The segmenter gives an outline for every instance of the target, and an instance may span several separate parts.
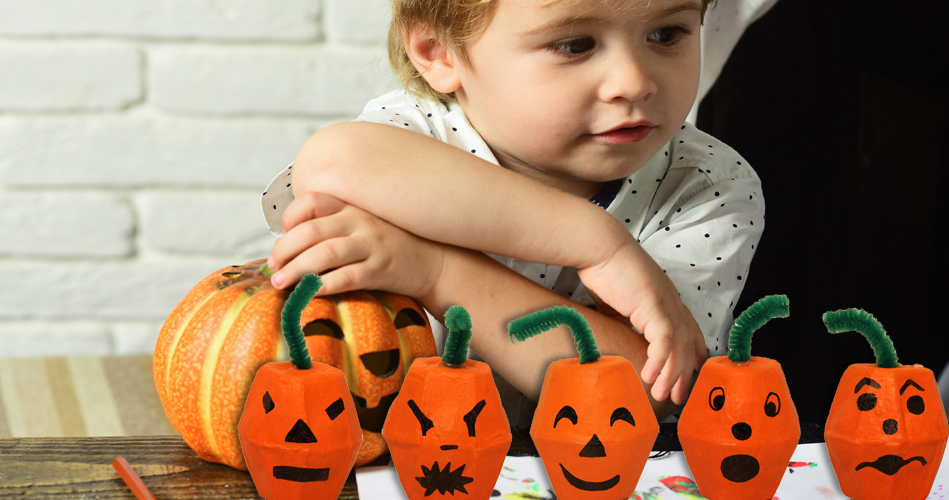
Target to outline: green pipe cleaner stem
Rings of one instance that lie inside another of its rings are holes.
[[[449,331],[445,344],[444,353],[442,359],[442,363],[448,366],[457,367],[463,366],[467,358],[468,349],[472,335],[472,322],[469,314],[463,307],[455,305],[449,308],[445,315],[445,324]]]
[[[559,326],[564,325],[569,327],[573,336],[578,351],[581,364],[595,362],[601,356],[597,348],[596,342],[587,320],[576,309],[566,306],[556,306],[535,312],[514,320],[507,325],[512,342],[522,341]]]
[[[748,361],[751,357],[751,339],[754,332],[770,320],[777,317],[783,318],[789,316],[789,302],[786,295],[771,295],[763,298],[754,303],[737,318],[729,333],[729,351],[727,356],[731,361],[738,362]]]
[[[896,368],[900,366],[895,348],[892,341],[883,328],[881,323],[870,313],[861,309],[853,308],[842,310],[825,312],[822,317],[823,322],[832,334],[850,331],[856,331],[864,336],[872,347],[876,360],[877,366],[883,368]]]
[[[304,335],[300,323],[302,312],[313,297],[323,285],[320,277],[311,273],[305,275],[297,285],[286,301],[281,314],[281,327],[286,340],[291,361],[299,369],[312,369],[312,361],[307,348]]]

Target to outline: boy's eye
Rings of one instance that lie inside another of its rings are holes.
[[[596,42],[590,37],[585,36],[556,41],[548,46],[549,50],[571,56],[580,55],[592,49]]]
[[[649,40],[656,43],[667,46],[673,46],[680,42],[685,35],[691,34],[691,31],[681,26],[670,26],[666,27],[660,28],[647,35]]]

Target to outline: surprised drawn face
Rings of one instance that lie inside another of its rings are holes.
[[[924,498],[928,493],[940,464],[949,434],[949,427],[933,372],[919,365],[881,368],[873,364],[856,364],[848,367],[841,379],[825,427],[825,438],[832,463],[844,493],[855,498]]]
[[[441,357],[416,358],[391,409],[382,430],[388,444],[404,490],[410,499],[424,498],[436,494],[443,496],[465,494],[470,498],[489,498],[512,440],[510,428],[488,365],[474,360],[467,360],[463,368],[451,368],[441,365]]]

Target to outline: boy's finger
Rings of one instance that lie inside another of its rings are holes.
[[[368,257],[368,248],[364,245],[360,245],[351,238],[333,238],[317,245],[312,246],[301,253],[271,277],[271,281],[274,287],[283,289],[296,283],[307,273],[315,273],[319,274],[364,260]],[[330,294],[331,290],[324,284],[317,295],[325,295]]]
[[[649,344],[647,350],[647,361],[644,366],[643,370],[642,377],[647,383],[655,383],[658,379],[659,375],[672,351],[672,332],[664,325],[658,325],[649,330],[647,337]]]
[[[326,240],[342,236],[349,235],[349,230],[344,219],[336,217],[323,217],[323,218],[307,220],[290,230],[276,241],[267,264],[274,270],[279,270],[289,262],[308,249]]]
[[[308,220],[315,219],[336,213],[343,209],[347,204],[334,197],[326,194],[313,192],[306,192],[292,201],[286,208],[282,216],[282,222],[285,234],[297,225]]]

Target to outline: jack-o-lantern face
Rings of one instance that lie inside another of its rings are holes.
[[[659,431],[658,423],[634,368],[626,359],[618,356],[602,356],[594,362],[581,365],[577,357],[556,361],[548,367],[542,391],[531,427],[531,435],[558,499],[627,498],[634,490]]]
[[[455,497],[459,494],[466,494],[468,498],[490,498],[511,442],[511,433],[489,365],[469,359],[460,367],[444,366],[440,357],[415,359],[390,412],[383,429],[401,484],[409,499],[416,500],[436,494]]]
[[[358,417],[364,433],[364,441],[356,461],[356,466],[363,466],[387,451],[386,444],[380,432],[388,412],[401,386],[406,372],[414,359],[437,355],[434,339],[424,311],[409,297],[383,292],[356,291],[325,297],[313,298],[302,313],[301,322],[308,349],[313,359],[336,367],[343,370],[355,404]]]
[[[321,363],[314,363],[312,368],[305,370],[298,369],[290,362],[266,363],[258,372],[250,389],[239,426],[239,436],[247,465],[260,495],[267,499],[337,498],[349,474],[362,439],[356,412],[342,373],[337,369]]]
[[[933,372],[920,365],[899,365],[891,342],[873,316],[860,309],[827,312],[825,322],[833,333],[856,329],[869,338],[877,356],[878,364],[853,364],[846,369],[840,381],[825,426],[825,440],[830,458],[843,493],[857,500],[884,499],[925,499],[929,494],[949,439],[949,425]],[[846,327],[838,327],[842,318],[846,319]]]
[[[734,362],[723,356],[709,358],[703,367],[679,420],[678,435],[692,473],[703,496],[713,499],[752,499],[770,498],[779,485],[800,437],[799,419],[779,363],[768,358],[752,357],[746,362]]]

